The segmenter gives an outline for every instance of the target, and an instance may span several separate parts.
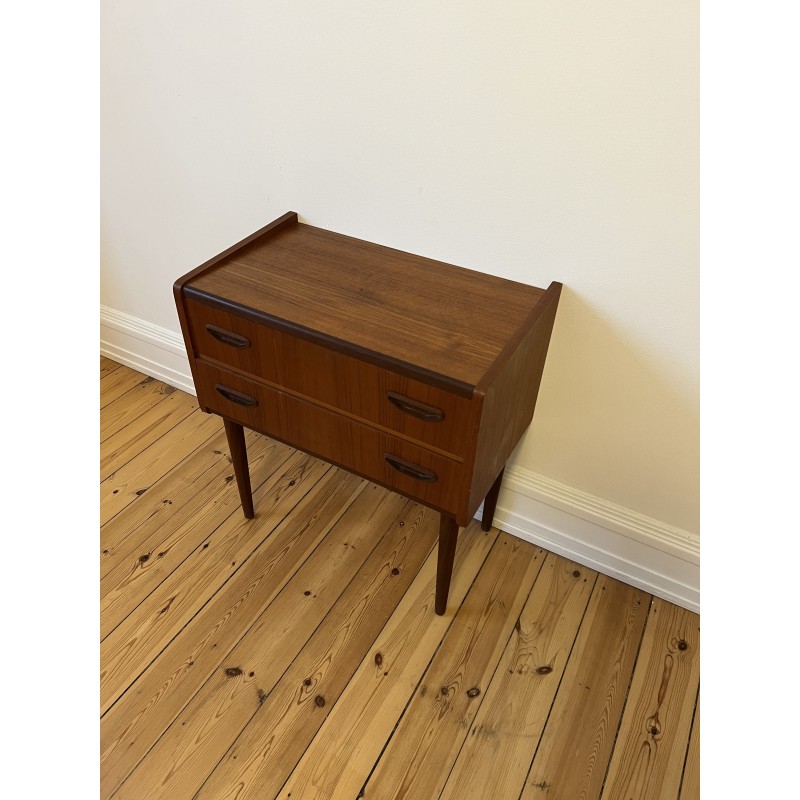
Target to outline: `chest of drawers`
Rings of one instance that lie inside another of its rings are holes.
[[[245,516],[254,516],[243,431],[246,426],[342,467],[438,510],[441,515],[437,582],[436,613],[445,613],[458,527],[466,525],[484,501],[483,528],[490,528],[505,463],[532,418],[561,288],[555,281],[545,290],[456,267],[300,223],[292,211],[179,279],[173,288],[199,403],[203,410],[223,417]]]

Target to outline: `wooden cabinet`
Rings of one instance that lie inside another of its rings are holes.
[[[442,512],[436,611],[445,611],[458,526],[466,525],[485,498],[483,528],[490,528],[505,463],[532,418],[561,288],[555,281],[545,290],[456,267],[300,223],[292,211],[176,281],[175,296],[200,407],[224,418],[245,514],[253,515],[242,426],[251,428],[359,474]]]

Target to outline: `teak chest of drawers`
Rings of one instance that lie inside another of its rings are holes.
[[[223,418],[245,516],[254,517],[243,427],[251,428],[342,467],[441,512],[435,612],[445,613],[458,528],[467,525],[484,499],[483,528],[491,526],[505,463],[532,418],[561,289],[556,281],[545,290],[456,267],[300,223],[291,211],[176,281],[173,288],[200,407]]]

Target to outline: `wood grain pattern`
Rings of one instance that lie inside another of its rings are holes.
[[[573,798],[577,800],[594,800],[599,797],[614,743],[643,632],[650,600],[648,594],[601,574],[596,584],[546,726],[528,774],[521,800]]]
[[[173,286],[173,292],[180,324],[189,357],[189,362],[194,385],[198,384],[195,372],[195,357],[197,352],[193,345],[189,329],[187,314],[184,302],[185,296],[184,288],[191,280],[200,275],[216,264],[223,261],[237,251],[241,250],[256,242],[263,242],[283,227],[297,224],[298,219],[296,212],[287,212],[237,243],[227,248],[176,280]]]
[[[150,383],[153,379],[135,371],[126,369],[124,370],[118,369],[101,378],[100,383],[100,408],[102,409],[108,406],[116,400],[141,383]]]
[[[335,596],[336,579],[362,547],[352,548],[354,518],[357,513],[369,517],[370,509],[377,508],[380,498],[372,491],[341,526],[336,525],[367,486],[366,482],[335,468],[326,473],[278,528],[261,544],[235,577],[197,614],[127,694],[107,714],[101,727],[101,791],[107,797],[118,788],[211,676],[220,669],[234,647],[259,619],[286,587],[284,607],[301,595],[307,605],[304,618],[313,621],[323,612],[327,596]],[[296,625],[269,639],[278,646],[281,637],[300,643],[303,627],[296,614],[291,617]],[[279,610],[264,618],[280,624]]]
[[[255,520],[245,521],[237,507],[230,456],[220,420],[209,438],[190,451],[175,445],[210,418],[195,410],[149,444],[146,433],[158,407],[188,396],[176,391],[148,410],[139,404],[140,393],[129,389],[114,401],[127,424],[104,445],[128,431],[143,431],[142,446],[130,436],[131,468],[153,465],[151,488],[112,517],[101,529],[103,631],[111,630],[102,647],[104,683],[118,686],[101,721],[101,796],[173,800],[229,794],[289,800],[367,800],[387,796],[422,798],[488,796],[497,800],[647,798],[697,799],[699,762],[698,617],[659,600],[648,619],[649,595],[599,575],[567,660],[565,650],[590,581],[584,570],[551,553],[535,579],[544,551],[493,530],[482,534],[474,521],[459,534],[448,611],[442,618],[433,614],[438,516],[399,496],[253,432],[247,432],[253,485],[260,503]],[[507,663],[549,661],[536,689]],[[512,543],[518,551],[507,559],[501,551]],[[138,414],[121,411],[126,402],[138,406]],[[118,366],[105,376],[129,371]],[[291,466],[305,464],[301,477]]]
[[[374,578],[395,549],[398,540],[393,536],[383,536],[384,531],[403,528],[399,524],[419,516],[419,509],[409,502],[371,485],[356,500],[334,530],[336,536],[326,540],[326,548],[310,558],[229,655],[222,670],[218,670],[202,688],[121,788],[118,797],[133,798],[158,796],[189,797],[194,794],[253,716],[314,633],[320,622],[336,604],[342,591],[356,575],[356,582]],[[375,532],[382,535],[376,545]],[[352,604],[347,602],[344,607],[352,611]]]
[[[199,411],[196,399],[182,392],[172,392],[101,443],[100,479],[105,480],[149,446],[161,440],[164,435],[192,413]]]
[[[361,358],[371,352],[390,369],[405,365],[428,384],[440,376],[462,386],[462,392],[477,384],[517,328],[518,320],[526,318],[543,293],[541,289],[445,264],[300,223],[283,226],[264,241],[249,245],[183,284],[185,296],[217,301],[220,297],[265,316],[275,325],[290,323],[291,332],[321,335],[327,345],[339,342],[358,350]]]
[[[210,526],[213,531],[204,543],[193,552],[186,570],[171,575],[104,640],[101,646],[101,707],[103,714],[129,686],[131,674],[137,678],[179,632],[212,595],[219,582],[226,580],[237,571],[241,564],[329,467],[318,461],[297,452],[285,464],[283,469],[269,478],[257,491],[263,505],[258,522],[244,519],[237,513],[238,499],[233,492],[221,503]]]
[[[108,437],[120,431],[129,423],[137,419],[141,413],[152,407],[174,392],[174,388],[160,381],[141,375],[141,380],[127,393],[103,407],[101,413],[100,438],[102,444]]]
[[[400,433],[415,441],[456,456],[463,456],[476,422],[476,410],[471,399],[463,397],[306,340],[203,303],[187,300],[186,307],[191,335],[200,358],[237,369],[324,406],[351,414],[358,420],[374,423],[388,432]],[[440,421],[425,421],[400,410],[388,400],[388,392],[395,392],[440,409],[444,418]],[[252,343],[250,347],[239,349],[228,346],[214,338],[205,328],[210,324],[245,337]]]
[[[414,696],[405,714],[364,789],[364,796],[372,800],[395,798],[438,797],[478,710],[481,700],[542,564],[544,553],[540,550],[531,551],[518,540],[504,533],[498,537],[482,570],[464,601],[440,649],[427,671],[423,683]]]
[[[698,696],[697,703],[689,742],[680,793],[680,800],[699,800],[700,796],[700,701]]]
[[[436,515],[417,505],[402,526],[396,525],[380,544],[278,684],[262,703],[251,721],[201,789],[199,797],[238,799],[274,797],[336,702],[368,650],[414,579],[436,540]]]
[[[233,479],[230,459],[224,435],[221,431],[181,462],[178,469],[174,468],[155,482],[149,491],[140,497],[138,501],[127,506],[101,528],[100,545],[101,575],[105,575],[135,550],[142,548],[149,537],[163,526],[182,523],[184,518],[191,518],[195,510],[203,505],[207,499],[204,492],[210,491],[229,477]],[[253,442],[258,434],[252,433]]]
[[[120,624],[207,539],[209,530],[222,523],[225,515],[235,513],[237,500],[236,488],[233,481],[222,479],[211,492],[207,490],[197,495],[205,500],[202,506],[194,509],[190,519],[182,521],[180,516],[173,517],[168,525],[160,525],[152,531],[150,536],[140,541],[140,548],[121,561],[100,580],[100,608],[101,640],[105,638]],[[259,469],[258,474],[272,474],[281,469],[290,456],[292,451],[279,443],[261,437],[252,447],[251,460]]]
[[[398,607],[362,661],[339,701],[333,708],[277,797],[316,800],[324,798],[355,798],[414,691],[416,685],[452,622],[453,612],[443,617],[434,615],[436,559],[435,553],[431,553]],[[484,535],[474,523],[460,535],[455,558],[455,569],[450,596],[452,606],[459,607],[498,535],[497,529]]]
[[[245,516],[253,514],[239,426],[252,428],[443,512],[464,528],[486,496],[489,525],[497,495],[491,488],[532,417],[562,285],[554,281],[546,291],[298,223],[297,214],[290,213],[175,282],[174,292],[201,409],[226,417]],[[446,527],[439,566],[452,562],[452,532]],[[444,612],[449,574],[440,570],[438,613]]]
[[[106,375],[109,374],[119,368],[121,365],[114,361],[108,358],[101,355],[100,358],[100,378],[102,378]]]
[[[210,409],[224,416],[361,475],[432,507],[456,511],[461,487],[461,465],[455,461],[403,440],[385,434],[335,413],[199,360],[196,367],[199,382],[198,393],[205,398]],[[384,457],[388,453],[436,474],[436,482],[423,482],[393,469]],[[219,385],[258,402],[256,406],[244,406],[217,391]]]
[[[605,783],[602,800],[627,800],[632,797],[638,800],[655,800],[678,795],[699,681],[699,621],[697,615],[656,598],[653,602],[644,635],[637,665]]]
[[[183,459],[214,436],[220,429],[220,419],[203,414],[196,422],[187,418],[172,428],[159,440],[124,465],[101,483],[100,496],[100,511],[101,525],[106,523],[127,506],[143,496],[151,486]]]
[[[523,334],[517,347],[511,350],[506,361],[495,363],[489,380],[475,394],[483,395],[480,428],[475,439],[473,459],[467,461],[472,477],[465,514],[471,518],[481,504],[532,420],[561,290],[561,284],[553,283],[531,315],[530,328],[522,328]]]
[[[529,769],[531,758],[542,732],[597,576],[594,572],[573,562],[548,555],[512,633],[496,671],[488,687],[441,796],[441,800],[483,800],[487,798],[517,798]]]

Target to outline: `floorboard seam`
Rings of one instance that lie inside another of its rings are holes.
[[[167,429],[152,443],[143,449],[138,451],[128,458],[128,460],[116,466],[106,477],[101,479],[101,484],[127,465],[154,444],[157,444],[163,436],[168,435],[176,427],[187,420],[191,419],[196,414],[202,414],[199,408],[195,408],[180,419],[176,421]],[[102,446],[121,431],[117,431],[101,443],[101,451]],[[163,398],[159,403],[164,402],[167,398]],[[103,467],[101,454],[101,470]],[[152,408],[158,407],[157,402]],[[131,424],[137,420],[131,420]]]
[[[687,740],[686,750],[681,771],[681,778],[679,784],[676,800],[680,800],[682,794],[683,784],[685,776],[686,764],[687,763],[693,735],[697,712],[697,707],[699,700],[699,685],[692,714],[692,719]]]
[[[213,474],[206,480],[203,479],[210,473],[221,473],[225,471],[224,464],[218,462],[211,464],[203,470],[195,481],[193,482],[192,487],[197,486],[204,490],[215,478]],[[142,527],[147,524],[160,509],[157,506],[147,517],[132,527],[128,533],[116,543],[115,547],[119,548],[122,545]],[[114,553],[118,558],[118,562],[114,563],[104,572],[102,572],[103,566],[101,564],[101,580],[107,576],[111,571],[117,568],[118,564],[128,557],[138,547],[131,547],[122,554]],[[188,505],[191,500],[189,497],[184,505]],[[182,491],[189,490],[187,485]],[[182,509],[175,509],[175,514]],[[151,488],[156,488],[157,484],[154,484]]]
[[[360,576],[357,569],[351,578],[333,602],[325,616],[320,620],[303,645],[291,660],[270,689],[265,695],[264,699],[251,717],[235,737],[229,746],[208,774],[193,797],[197,797],[205,785],[241,736],[246,731],[253,719],[258,713],[264,702],[271,696],[275,689],[294,663],[302,654],[306,646],[330,615],[349,587]],[[375,551],[383,539],[389,532],[389,527],[387,527],[363,560],[361,566],[366,563]],[[400,514],[414,501],[408,500],[401,508]],[[329,533],[333,530],[334,525]],[[340,517],[336,524],[340,521]]]
[[[405,593],[399,598],[398,602],[388,616],[386,622],[376,635],[365,652],[364,659],[373,648],[388,624],[389,621],[402,601],[408,591],[436,547],[438,543],[434,543],[422,561],[415,575]],[[332,704],[330,714],[336,708],[361,665],[363,659],[358,663],[354,671],[336,701]],[[290,771],[286,779],[277,793],[276,798],[281,794],[286,783],[290,778],[306,751],[311,745],[316,737],[316,733]]]
[[[642,633],[638,644],[636,656],[629,680],[625,695],[625,699],[620,714],[619,720],[610,752],[599,794],[597,800],[603,800],[608,773],[611,765],[617,744],[619,733],[630,696],[630,691],[638,664],[642,645],[644,641],[647,628],[651,621],[651,613],[655,598],[651,595],[648,607],[647,616],[645,623],[642,628]]]
[[[261,617],[278,597],[292,579],[323,542],[332,531],[335,526],[347,510],[361,493],[360,491],[353,494],[351,500],[343,510],[336,522],[317,545],[298,566],[287,579],[284,585],[278,593],[262,611],[256,619],[231,646],[225,654],[222,659],[223,662],[252,629]],[[126,776],[113,791],[110,796],[111,797],[120,791],[123,785],[139,766],[147,757],[160,740],[172,726],[181,714],[214,675],[215,670],[212,670],[203,682],[199,685],[197,689],[182,707],[175,716],[175,717],[163,730],[154,741],[147,751],[128,773]],[[176,637],[171,640],[170,644],[190,625],[197,615],[196,613],[192,618],[192,619],[188,621],[186,625],[181,628]],[[328,474],[328,470],[310,487],[309,491],[320,481]],[[363,482],[362,491],[367,484],[366,480]],[[216,596],[218,592],[216,592],[209,600],[209,602]],[[155,660],[147,666],[147,670],[151,667]],[[279,525],[287,518],[285,516]],[[138,680],[144,672],[136,679]],[[106,713],[112,709],[109,708]],[[161,653],[156,657],[160,657]],[[128,686],[127,692],[130,688]]]
[[[599,574],[596,573],[593,585],[582,614],[581,619],[578,625],[561,675],[543,726],[518,796],[518,800],[522,800],[521,799],[530,776],[531,771],[537,754],[547,729],[551,714],[559,694],[571,658],[590,604],[599,581]]]
[[[121,625],[167,580],[190,558],[199,550],[202,549],[203,544],[221,527],[241,509],[238,505],[234,505],[232,511],[223,519],[206,535],[204,539],[200,540],[196,547],[189,552],[162,580],[129,611],[127,615],[116,624],[101,640],[101,644]],[[263,481],[255,487],[254,492],[257,492],[272,477],[282,468],[291,457],[291,452],[270,474],[264,477]],[[242,567],[246,562],[252,553],[242,561]],[[277,524],[267,535],[267,537],[277,528]],[[255,549],[258,549],[265,540],[264,538]],[[238,572],[238,568],[231,576],[231,577]],[[283,519],[278,524],[282,523]]]
[[[112,433],[108,433],[105,438],[101,438],[100,443],[101,445],[111,438],[124,430],[139,419],[144,414],[157,407],[173,393],[180,390],[174,389],[173,392],[164,394],[151,405],[147,407],[144,411],[140,411],[137,415],[120,427],[115,429]],[[124,398],[128,394],[126,393],[110,403],[100,411],[105,411],[114,403]],[[159,381],[164,387],[168,386],[163,381]],[[101,427],[102,425],[102,413],[101,415]],[[136,386],[132,388],[138,388]]]
[[[395,723],[389,736],[380,751],[355,799],[363,798],[365,789],[371,777],[393,738],[396,731],[405,715],[407,710],[417,693],[419,688],[436,656],[440,650],[460,611],[463,606],[463,602],[469,594],[489,557],[497,543],[499,536],[499,532],[471,582],[464,595],[464,599],[450,621],[426,666],[421,672],[419,678],[400,715]]]
[[[214,592],[195,612],[158,653],[115,700],[104,713],[101,718],[105,716],[124,694],[128,692],[131,688],[163,653],[188,626],[195,618],[217,595],[222,589],[240,570],[247,562],[255,551],[269,538],[277,527],[282,524],[289,515],[306,496],[317,483],[315,481],[281,519],[258,543],[219,587]],[[330,468],[321,475],[319,481],[330,469]]]
[[[164,473],[154,480],[145,490],[150,491],[157,483],[169,475],[199,450],[207,445],[210,440],[220,435],[218,431],[211,434],[205,439],[194,449],[178,462],[171,467]],[[114,514],[101,524],[101,530],[120,514],[124,510],[132,505],[138,498],[134,497],[124,506],[117,510]],[[135,457],[135,458],[144,453],[152,447],[160,443],[155,442]],[[118,470],[104,480],[101,484],[109,480]],[[189,415],[189,417],[185,418],[182,422],[191,417],[193,415]],[[124,469],[124,466],[119,468]]]
[[[485,699],[507,647],[521,618],[523,612],[537,583],[541,575],[549,553],[538,547],[542,555],[542,562],[523,603],[515,621],[509,633],[501,651],[500,656],[486,684],[486,690],[481,693],[480,700],[475,709],[473,720],[476,719],[480,708]],[[451,764],[439,795],[440,798],[448,783],[453,770],[466,742],[469,737],[469,728],[464,737],[457,753]]]
[[[142,380],[132,386],[120,395],[107,403],[103,404],[102,399],[102,384],[101,387],[101,401],[100,410],[101,412],[110,405],[127,395],[131,391],[146,382],[152,382],[154,379],[131,368],[126,368],[133,372],[142,375]],[[114,370],[111,372],[115,372],[118,370]]]

